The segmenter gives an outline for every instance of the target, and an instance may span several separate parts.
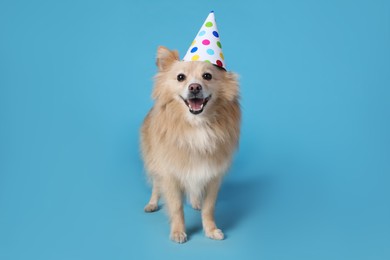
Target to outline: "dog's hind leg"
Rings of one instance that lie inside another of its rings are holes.
[[[201,196],[194,195],[190,195],[190,202],[193,209],[197,210],[201,210]]]
[[[158,210],[158,202],[160,197],[160,193],[159,188],[157,184],[155,179],[154,178],[153,183],[152,192],[150,200],[146,206],[145,205],[144,211],[147,212],[153,212]]]
[[[197,210],[201,210],[202,203],[203,197],[203,190],[193,189],[193,187],[189,187],[189,190],[187,190],[187,196],[189,199],[189,201],[193,209]],[[194,186],[196,186],[195,184]]]

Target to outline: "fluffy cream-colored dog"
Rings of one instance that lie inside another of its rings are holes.
[[[171,51],[164,47],[159,47],[157,54],[157,64],[159,71],[155,77],[155,85],[153,93],[154,105],[144,120],[141,131],[141,147],[146,169],[153,186],[152,194],[149,202],[145,207],[145,212],[152,212],[158,210],[158,201],[161,194],[165,200],[171,223],[171,230],[170,239],[181,244],[187,240],[185,228],[182,197],[185,193],[194,208],[202,211],[202,222],[206,236],[213,239],[220,240],[224,238],[223,232],[217,228],[214,218],[214,211],[217,195],[222,178],[230,166],[233,154],[239,139],[241,113],[239,103],[239,89],[236,75],[209,63],[200,61],[179,61],[178,51]]]

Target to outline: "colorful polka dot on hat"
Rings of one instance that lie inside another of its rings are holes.
[[[226,65],[225,66],[224,56],[222,50],[222,46],[220,40],[220,38],[215,20],[214,12],[211,11],[202,26],[191,45],[183,59],[183,61],[203,61],[211,63],[225,69]]]

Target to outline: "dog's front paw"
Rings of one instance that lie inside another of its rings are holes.
[[[185,243],[187,240],[187,236],[185,232],[181,231],[175,231],[171,233],[170,237],[172,241],[179,243]]]
[[[148,213],[153,212],[158,210],[158,205],[156,204],[149,203],[145,206],[144,211]]]
[[[222,231],[219,229],[215,228],[215,229],[208,231],[206,231],[206,236],[212,239],[217,240],[222,240],[224,239],[224,235]]]

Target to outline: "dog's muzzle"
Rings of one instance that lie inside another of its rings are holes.
[[[189,109],[191,113],[196,115],[201,113],[211,97],[211,95],[205,98],[203,94],[202,88],[201,84],[193,83],[188,86],[189,95],[188,93],[187,98],[184,98],[180,96]]]

